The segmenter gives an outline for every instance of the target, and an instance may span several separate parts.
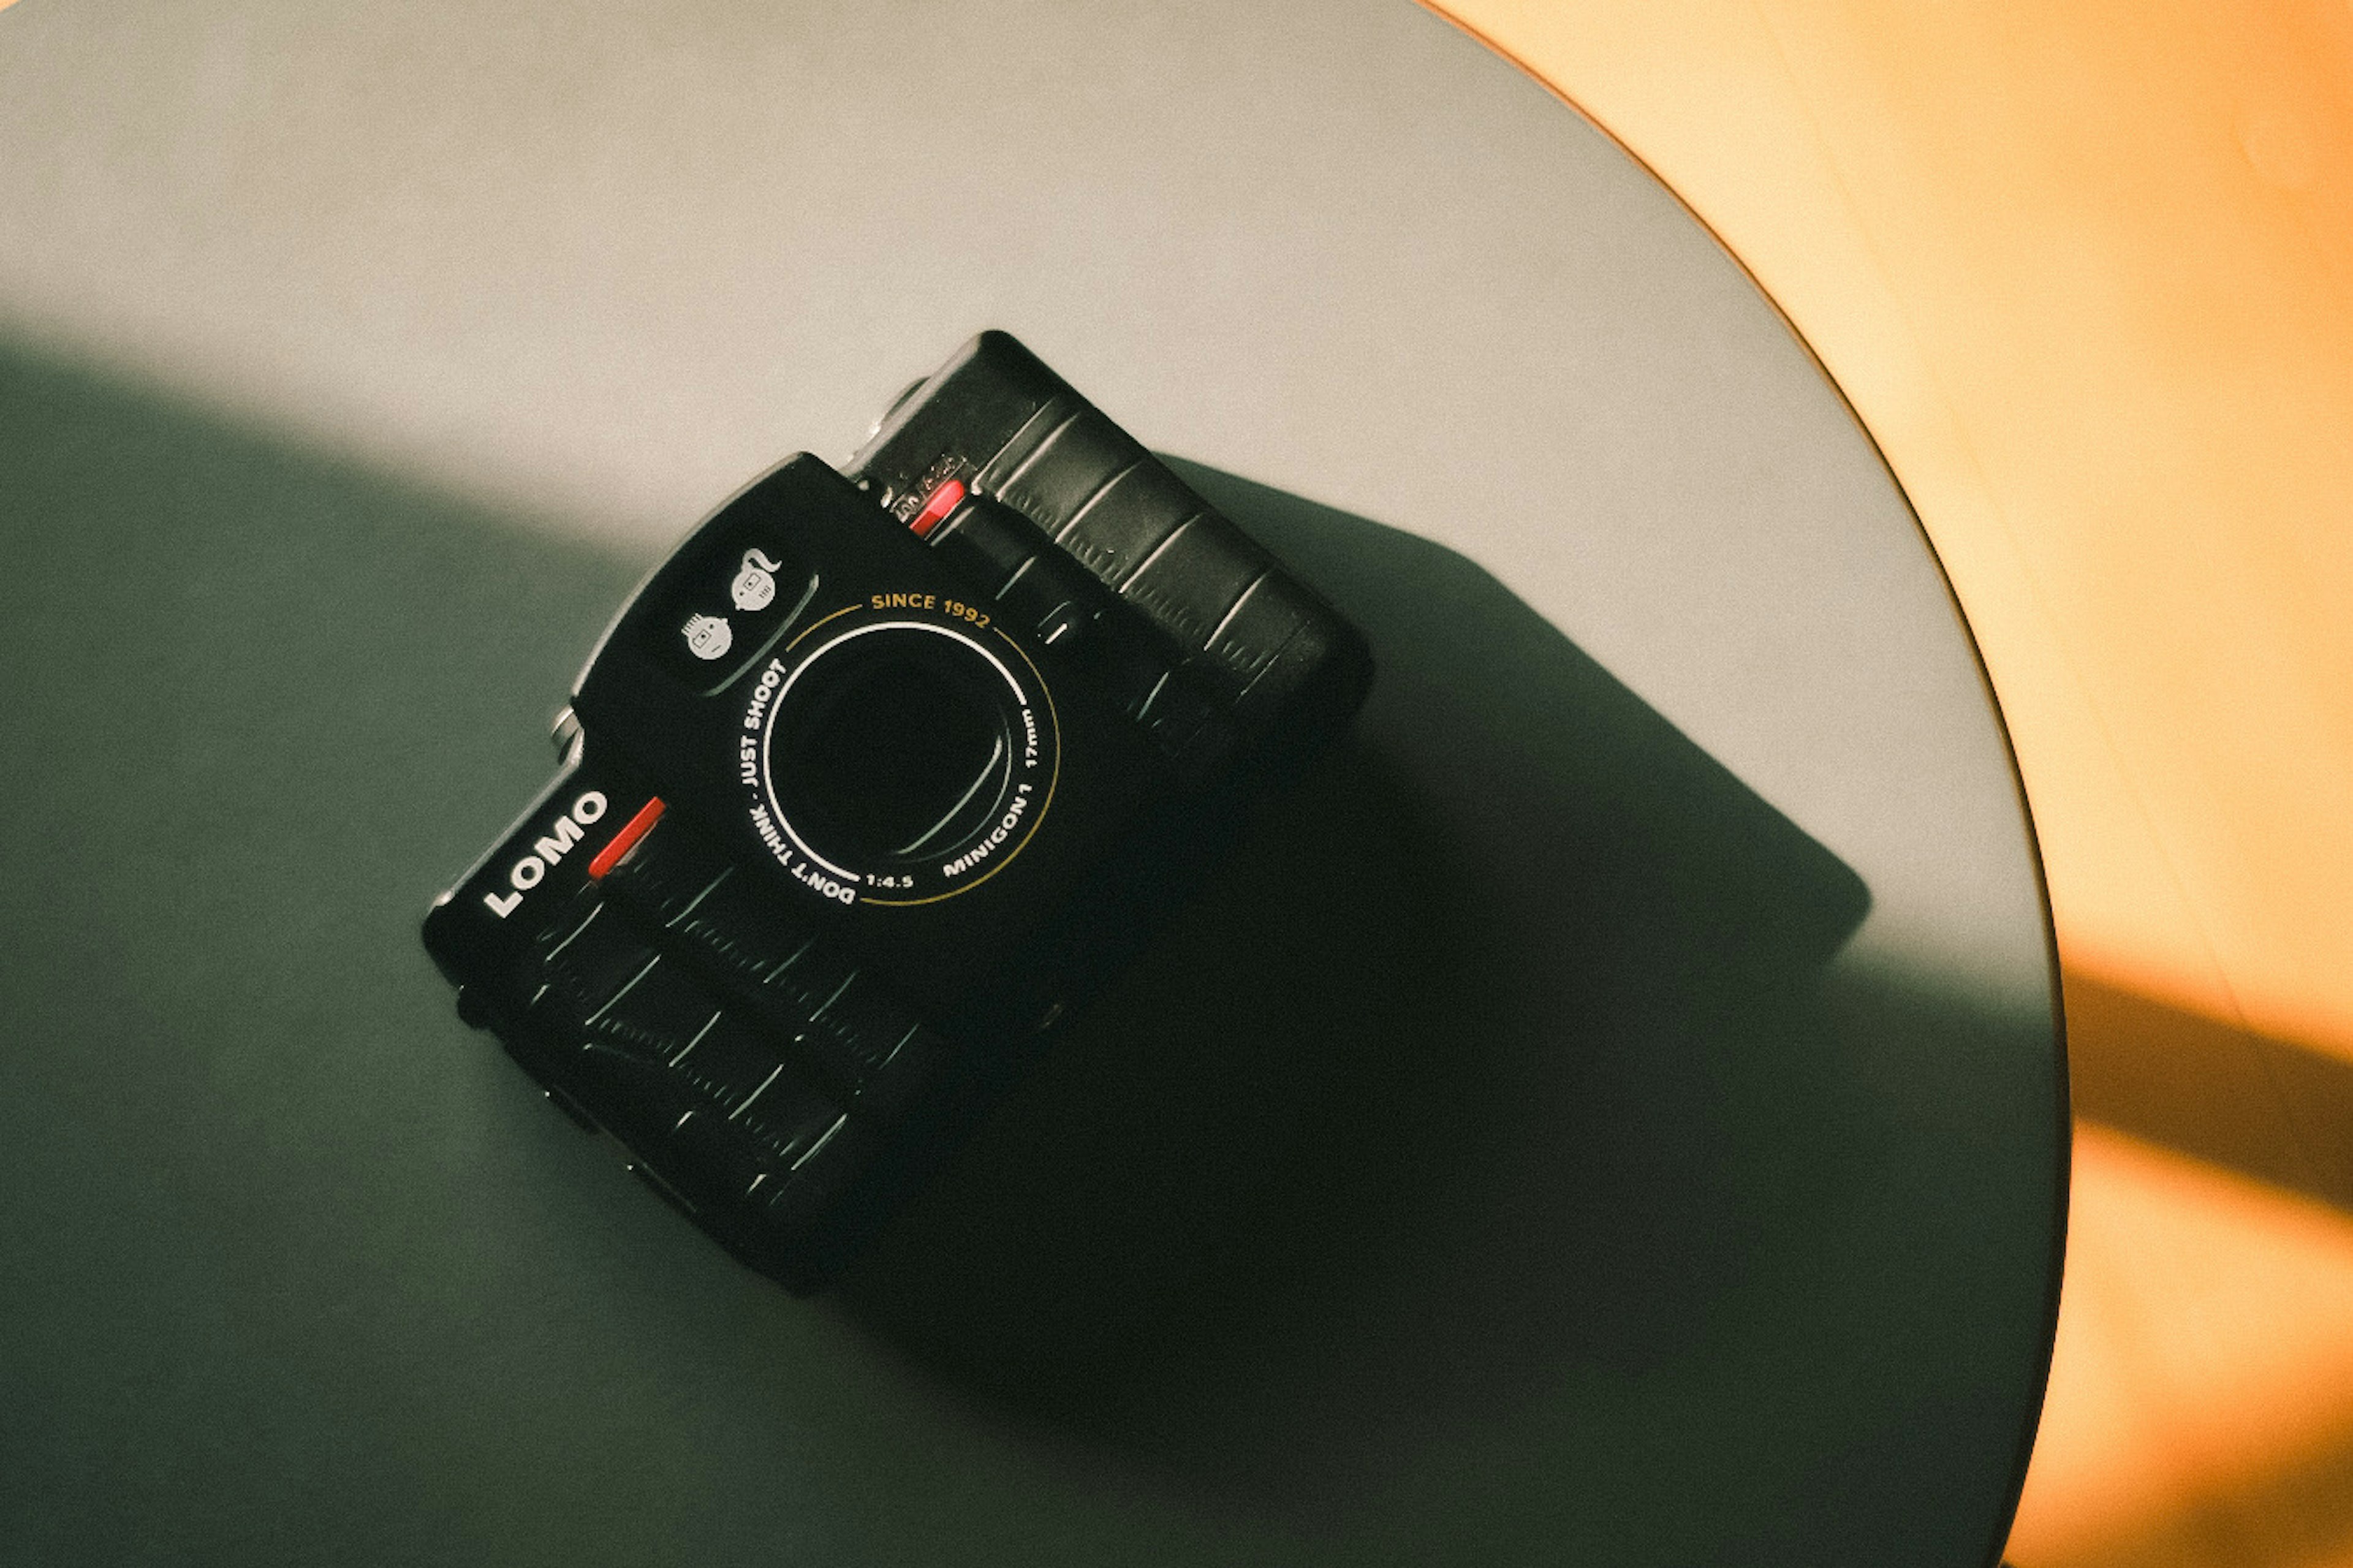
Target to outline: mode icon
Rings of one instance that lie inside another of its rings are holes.
[[[723,617],[697,613],[691,616],[681,629],[690,651],[703,660],[716,660],[725,656],[733,645],[732,627]]]
[[[784,564],[755,548],[744,552],[740,570],[731,584],[731,598],[736,608],[748,613],[765,610],[774,600],[777,590],[774,574]]]

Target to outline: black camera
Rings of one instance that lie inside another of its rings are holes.
[[[720,507],[643,585],[605,634],[557,726],[562,770],[533,806],[427,914],[424,938],[470,1024],[489,1027],[560,1108],[624,1143],[645,1180],[740,1258],[799,1291],[818,1287],[971,1126],[1065,1018],[1123,965],[1236,836],[1252,803],[1293,779],[1361,705],[1372,668],[1361,634],[1013,339],[989,331],[902,395],[843,474],[805,453],[790,458]]]

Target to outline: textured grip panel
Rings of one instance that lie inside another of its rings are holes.
[[[947,1047],[877,980],[836,952],[792,919],[786,905],[700,840],[683,823],[666,817],[605,878],[603,900],[672,963],[694,972],[742,1016],[763,1029],[797,1067],[857,1114],[888,1119],[926,1088],[946,1060]]]
[[[853,460],[852,476],[881,489],[884,504],[910,516],[931,488],[952,478],[1022,512],[1172,642],[1186,670],[1246,725],[1280,710],[1318,681],[1335,692],[1332,707],[1351,711],[1369,675],[1369,658],[1353,627],[1129,436],[1007,334],[987,331],[969,343],[911,397]]]

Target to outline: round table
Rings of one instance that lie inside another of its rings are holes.
[[[1110,8],[1015,0],[511,19],[441,1],[325,23],[295,5],[220,5],[138,24],[41,5],[0,15],[0,512],[18,521],[0,590],[0,661],[11,687],[0,1116],[16,1167],[6,1206],[6,1535],[30,1561],[1987,1563],[1999,1550],[2033,1430],[2055,1306],[2068,1142],[2049,918],[2012,760],[1966,628],[1899,488],[1806,347],[1693,216],[1605,135],[1474,42],[1402,3]],[[454,1017],[415,920],[545,774],[544,716],[628,582],[735,483],[797,446],[839,459],[894,389],[984,324],[1010,329],[1361,621],[1382,668],[1358,731],[828,1298],[796,1302],[681,1226]]]

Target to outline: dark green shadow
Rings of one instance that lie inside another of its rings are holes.
[[[1706,1336],[1751,1257],[1814,1218],[1806,1188],[1832,1192],[1873,1142],[1862,1126],[1792,1149],[1791,1130],[1838,1119],[1839,1042],[1820,1016],[1820,972],[1869,908],[1862,882],[1478,566],[1439,545],[1204,468],[1178,463],[1186,478],[1334,598],[1370,636],[1381,674],[1353,744],[1270,816],[1170,941],[1074,1029],[1057,1054],[841,1286],[852,1318],[970,1394],[1199,1483],[1276,1508],[1342,1509],[1449,1429],[1478,1426],[1556,1384],[1564,1363],[1638,1376]],[[1763,1172],[1798,1184],[1757,1203]]]

